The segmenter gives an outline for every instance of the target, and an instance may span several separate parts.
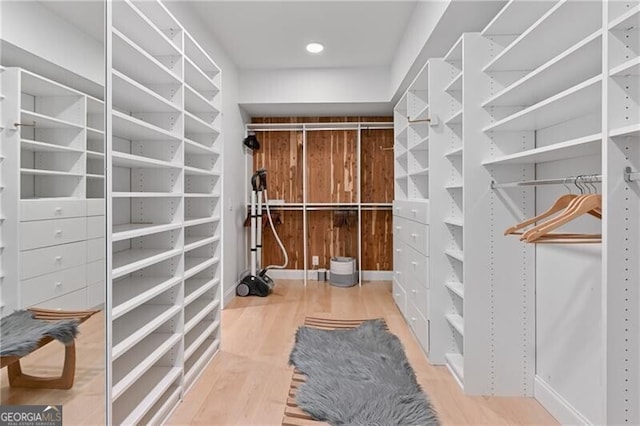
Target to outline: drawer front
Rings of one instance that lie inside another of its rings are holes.
[[[393,248],[394,252],[393,275],[395,279],[397,279],[400,284],[405,284],[405,276],[407,272],[406,252],[410,248],[404,244],[399,238],[394,238],[394,246]]]
[[[394,279],[392,287],[393,295],[394,300],[399,309],[402,314],[406,317],[406,304],[407,304],[405,291],[399,283]]]
[[[94,239],[87,240],[87,262],[91,262],[103,259],[105,258],[105,238],[98,238]]]
[[[86,217],[87,237],[89,239],[101,238],[105,236],[105,225],[104,216],[92,216],[92,217]]]
[[[105,216],[105,200],[101,198],[102,199],[91,199],[87,200],[87,211],[86,216]]]
[[[406,294],[407,300],[412,302],[420,313],[424,318],[429,318],[429,290],[423,287],[421,283],[416,280],[411,276],[408,281],[410,282],[404,286]]]
[[[21,244],[21,250],[27,250],[69,243],[84,240],[86,239],[86,217],[74,218],[66,219],[25,222],[21,224],[22,233]]]
[[[394,235],[399,236],[401,240],[425,256],[429,256],[428,245],[428,225],[420,223],[400,217],[394,215]]]
[[[413,248],[408,247],[406,251],[406,262],[407,274],[411,279],[417,283],[423,288],[429,288],[429,258],[420,253]]]
[[[26,279],[58,271],[85,264],[87,253],[85,242],[80,242],[21,252],[21,279]]]
[[[87,287],[87,308],[90,309],[102,307],[104,305],[105,297],[105,287],[103,283],[94,284]]]
[[[104,282],[105,276],[105,263],[103,259],[98,261],[89,263],[86,266],[86,281],[88,285],[97,284],[95,283]]]
[[[409,315],[407,321],[412,329],[414,334],[425,353],[428,353],[429,349],[429,326],[428,322],[419,312],[415,305],[410,301],[408,301],[408,305]]]
[[[397,200],[393,202],[393,214],[401,217],[425,224],[429,224],[429,203],[427,200],[421,201],[407,201]]]
[[[57,272],[22,281],[20,282],[21,305],[27,307],[39,304],[44,301],[65,295],[85,287],[86,285],[85,270],[84,266],[72,268]],[[83,307],[79,305],[77,308]]]
[[[81,289],[64,295],[38,304],[38,307],[49,309],[64,310],[71,310],[86,309],[87,297],[87,291],[86,287]]]
[[[25,200],[20,202],[20,221],[30,221],[79,217],[85,216],[87,206],[85,200]]]

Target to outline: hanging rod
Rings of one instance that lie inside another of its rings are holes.
[[[384,147],[380,145],[379,148],[380,150],[385,151],[390,151],[394,150],[394,149],[393,145],[392,147]]]
[[[562,178],[546,179],[514,182],[502,183],[497,183],[493,180],[491,184],[491,189],[507,188],[529,186],[557,185],[560,184],[564,185],[572,183],[576,181],[580,183],[598,183],[602,182],[602,175],[582,175],[580,176],[574,176]]]

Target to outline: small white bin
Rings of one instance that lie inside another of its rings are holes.
[[[358,274],[355,259],[350,257],[332,257],[330,261],[330,284],[341,287],[350,287],[358,283]]]

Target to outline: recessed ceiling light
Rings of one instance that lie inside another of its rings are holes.
[[[312,43],[307,44],[306,49],[309,53],[313,53],[315,54],[319,53],[323,51],[324,47],[322,44],[316,42],[312,42]]]

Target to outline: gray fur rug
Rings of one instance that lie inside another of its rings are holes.
[[[0,319],[0,356],[23,356],[28,354],[37,348],[39,341],[44,337],[49,336],[65,344],[71,343],[74,339],[78,332],[78,320],[47,321],[34,319],[32,312],[25,310],[20,310]]]
[[[303,326],[298,329],[295,343],[289,362],[306,375],[306,380],[299,388],[296,399],[298,406],[316,419],[335,425],[439,425],[438,418],[428,399],[418,384],[414,372],[407,359],[400,341],[396,336],[386,331],[381,320],[365,321],[359,328],[348,330],[322,330]]]

